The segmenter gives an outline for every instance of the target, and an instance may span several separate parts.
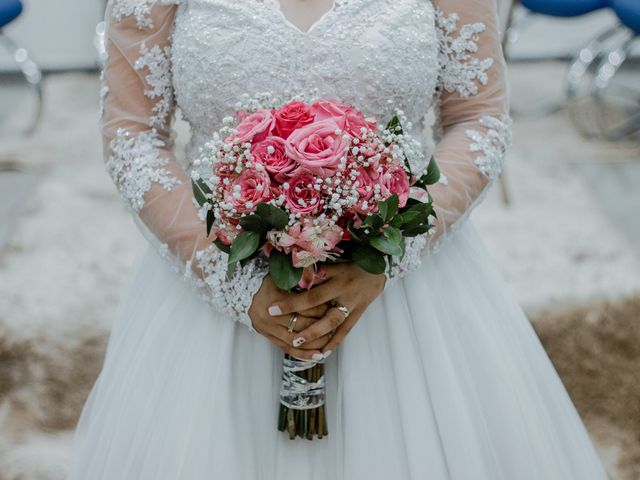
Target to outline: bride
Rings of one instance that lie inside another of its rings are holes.
[[[499,174],[510,137],[505,70],[493,0],[110,0],[107,10],[107,60],[103,73],[102,129],[107,169],[151,245],[143,259],[113,328],[104,365],[82,413],[76,436],[71,480],[303,479],[604,480],[606,476],[573,405],[529,324],[488,257],[467,216]],[[431,191],[438,214],[436,234],[412,239],[402,260],[393,262],[387,275],[371,275],[352,264],[329,265],[325,282],[303,293],[289,294],[277,289],[259,260],[237,268],[230,281],[226,275],[226,255],[212,246],[192,198],[189,171],[206,143],[243,96],[267,92],[285,98],[314,89],[321,98],[336,98],[385,123],[398,107],[412,124],[412,134],[424,141],[425,116],[432,107],[436,114],[434,155],[444,175]],[[276,428],[283,353],[325,363],[326,402],[329,436],[315,441],[291,440]],[[191,127],[185,167],[175,159],[172,126],[176,106]]]

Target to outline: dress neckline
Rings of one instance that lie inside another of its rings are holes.
[[[326,11],[316,20],[311,25],[307,30],[303,30],[289,19],[281,8],[281,4],[279,0],[267,0],[271,7],[277,14],[284,26],[294,31],[299,35],[306,36],[311,35],[317,27],[328,21],[335,13],[339,6],[347,2],[345,0],[333,0],[332,6]]]

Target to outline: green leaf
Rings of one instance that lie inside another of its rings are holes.
[[[403,235],[406,237],[413,237],[427,233],[432,227],[429,225],[424,224],[414,228],[408,229],[403,231]]]
[[[362,241],[361,234],[364,233],[360,230],[355,229],[353,223],[349,222],[347,226],[349,232],[351,236],[354,241]]]
[[[276,250],[272,250],[269,260],[269,272],[273,281],[280,289],[288,291],[294,288],[298,283],[302,277],[303,269],[294,267],[292,264],[292,260],[291,256],[282,252]]]
[[[414,185],[415,186],[426,190],[428,185],[432,185],[438,182],[440,178],[440,171],[434,157],[431,157],[426,173],[419,178]]]
[[[261,232],[266,231],[268,227],[260,216],[256,214],[250,214],[240,219],[240,224],[244,230]]]
[[[256,209],[256,213],[272,228],[278,230],[283,230],[287,226],[289,219],[288,215],[281,209],[270,204],[264,203],[259,203]]]
[[[231,252],[229,256],[229,263],[234,263],[249,257],[255,253],[260,244],[260,235],[258,232],[250,231],[246,231],[239,234],[231,245]]]
[[[352,255],[353,259],[357,265],[365,271],[372,274],[380,274],[384,273],[386,266],[386,261],[384,255],[377,250],[367,245],[358,245],[353,248]]]
[[[402,134],[403,130],[402,125],[398,116],[394,115],[387,124],[386,129],[390,131],[391,133]]]
[[[402,241],[402,234],[397,228],[389,227],[384,230],[382,235],[370,239],[371,246],[383,253],[394,256],[402,256],[403,250],[401,243]]]
[[[213,243],[215,244],[217,248],[218,248],[225,253],[230,254],[230,252],[231,250],[229,245],[223,243],[220,239],[216,239]]]
[[[206,228],[207,236],[209,236],[211,232],[215,218],[214,212],[210,209],[207,213],[206,218]]]
[[[440,171],[436,161],[434,157],[432,156],[428,165],[426,174],[423,176],[426,185],[430,185],[434,184],[438,182],[440,178]]]
[[[402,215],[398,214],[394,216],[389,223],[389,225],[395,228],[400,228],[403,223],[403,219]]]
[[[394,194],[384,201],[378,203],[379,213],[383,220],[387,223],[397,212],[399,201],[398,195]]]
[[[367,227],[375,232],[377,232],[384,224],[384,220],[380,215],[376,214],[372,214],[367,216],[363,223],[363,227]]]
[[[200,206],[207,202],[206,195],[212,193],[210,189],[206,183],[201,179],[195,181],[192,180],[192,188],[195,198],[197,202]]]

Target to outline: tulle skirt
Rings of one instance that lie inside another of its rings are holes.
[[[387,480],[391,479],[462,480],[603,480],[607,478],[581,421],[535,333],[494,266],[471,224],[465,225],[436,253],[426,258],[419,270],[389,288],[374,302],[326,364],[328,436],[320,440],[291,440],[276,427],[283,353],[262,336],[212,311],[155,252],[148,250],[112,330],[104,366],[86,404],[77,429],[70,480],[202,480],[206,479],[271,480]]]

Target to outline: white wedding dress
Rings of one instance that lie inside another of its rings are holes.
[[[113,327],[104,366],[88,400],[78,426],[71,480],[274,480],[289,479],[322,480],[603,480],[607,477],[577,413],[534,332],[496,270],[467,217],[500,171],[510,132],[505,75],[493,0],[339,0],[305,32],[272,0],[110,0],[107,12],[107,60],[103,74],[103,131],[107,169],[151,243]],[[445,177],[432,191],[439,217],[436,236],[413,239],[403,260],[392,265],[389,284],[326,363],[328,438],[291,441],[276,428],[283,353],[252,328],[246,311],[266,272],[257,261],[236,272],[232,281],[225,279],[225,255],[208,245],[192,197],[188,169],[175,159],[171,126],[176,105],[190,124],[192,136],[185,156],[189,165],[243,96],[267,92],[283,98],[314,89],[319,96],[348,102],[384,123],[399,107],[413,124],[414,136],[423,136],[425,114],[433,107],[437,115],[435,156]]]

